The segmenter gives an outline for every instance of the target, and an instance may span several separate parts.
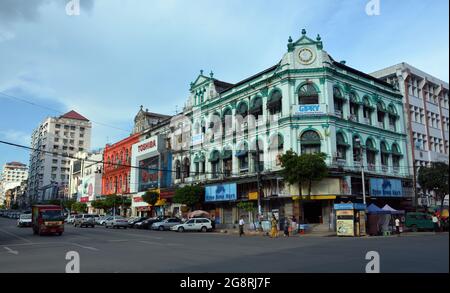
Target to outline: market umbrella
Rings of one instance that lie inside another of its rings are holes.
[[[382,210],[392,214],[402,214],[405,212],[403,211],[399,211],[394,209],[387,204],[382,208]]]
[[[204,217],[209,218],[210,216],[211,215],[207,212],[202,210],[198,210],[194,211],[188,214],[188,218]]]
[[[376,205],[372,203],[372,204],[368,206],[367,210],[369,214],[380,214],[387,213],[385,212],[387,211],[383,210]]]

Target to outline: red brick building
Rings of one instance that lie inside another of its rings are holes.
[[[139,133],[130,136],[112,145],[106,145],[103,155],[104,166],[102,180],[102,195],[123,194],[128,194],[130,191],[129,181],[130,183],[131,159],[131,153],[132,145],[139,141],[140,134]]]

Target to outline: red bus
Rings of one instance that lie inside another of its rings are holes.
[[[32,207],[32,223],[33,233],[38,235],[49,234],[58,234],[60,237],[64,231],[64,220],[63,211],[60,206],[52,205],[36,205]]]

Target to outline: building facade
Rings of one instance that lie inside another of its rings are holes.
[[[403,100],[408,138],[408,149],[410,168],[415,180],[417,177],[418,169],[423,166],[428,166],[433,162],[442,162],[449,163],[449,87],[448,83],[441,80],[414,67],[406,63],[401,63],[375,72],[371,74],[391,84],[401,92],[403,96]],[[416,184],[417,188],[416,195],[418,199],[417,203],[420,205],[435,205],[435,200],[431,198]]]
[[[31,140],[31,146],[33,149],[30,155],[28,190],[31,201],[35,202],[44,201],[54,198],[67,196],[70,170],[70,157],[74,157],[77,152],[89,150],[91,142],[91,122],[86,118],[74,111],[71,111],[59,117],[50,117],[44,120],[33,132]]]
[[[408,169],[405,121],[401,94],[389,84],[334,60],[324,49],[320,35],[315,39],[309,38],[303,29],[301,38],[295,42],[289,37],[287,52],[277,64],[255,75],[233,84],[217,80],[212,73],[207,77],[202,72],[191,85],[188,101],[177,129],[172,136],[173,152],[173,167],[176,185],[193,184],[205,185],[205,208],[212,212],[219,223],[234,224],[240,212],[235,205],[239,202],[260,199],[263,215],[269,215],[304,217],[305,221],[312,223],[330,224],[332,218],[332,206],[334,202],[348,201],[359,202],[363,201],[361,167],[365,170],[366,197],[370,200],[386,201],[395,206],[408,205],[411,200],[409,173]],[[278,156],[291,149],[299,154],[323,152],[327,155],[326,162],[330,169],[330,176],[323,181],[313,183],[310,196],[305,185],[300,193],[298,186],[286,185],[280,175],[281,165]],[[378,188],[381,179],[383,188],[389,185],[389,192]],[[303,201],[298,201],[301,193]]]
[[[27,165],[19,162],[9,162],[4,165],[0,178],[0,205],[2,205],[6,198],[6,190],[13,189],[21,185],[25,181],[27,180],[28,176],[28,170]]]

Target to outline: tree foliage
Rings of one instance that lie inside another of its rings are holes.
[[[72,210],[79,213],[85,213],[87,210],[87,205],[86,203],[76,202],[73,204],[72,205],[71,210]]]
[[[423,189],[430,191],[434,191],[437,196],[441,202],[441,206],[443,208],[444,198],[449,192],[449,166],[446,164],[441,162],[437,162],[428,167],[420,167],[418,175],[418,182]]]
[[[158,192],[152,191],[147,191],[142,197],[143,201],[152,206],[154,206],[158,200],[159,199],[159,195]]]
[[[204,196],[204,188],[200,186],[196,185],[188,185],[181,188],[178,188],[175,192],[175,194],[173,198],[173,202],[175,203],[184,204],[192,208],[203,200]]]

